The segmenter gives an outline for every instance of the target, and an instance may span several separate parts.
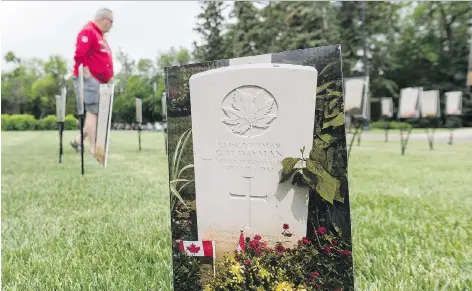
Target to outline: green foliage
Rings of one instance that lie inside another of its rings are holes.
[[[57,120],[55,115],[48,115],[48,116],[40,120],[39,121],[38,126],[39,124],[39,129],[44,130],[52,130],[57,128]]]
[[[57,130],[57,120],[56,115],[49,115],[41,120],[36,120],[33,115],[25,114],[13,114],[15,115],[1,114],[2,128],[1,126],[2,131],[20,131],[43,130]],[[64,130],[73,130],[77,129],[77,119],[72,115],[66,115],[64,125]]]
[[[191,138],[191,129],[188,129],[181,135],[177,143],[175,151],[172,160],[170,168],[170,188],[172,196],[171,197],[171,210],[174,209],[175,204],[177,199],[187,208],[188,208],[180,194],[183,189],[188,185],[193,182],[193,180],[187,179],[182,178],[182,174],[188,169],[193,170],[194,165],[190,164],[180,167],[182,155],[188,143]]]
[[[332,204],[334,203],[334,200],[345,202],[341,195],[340,181],[329,172],[329,165],[326,151],[325,150],[332,140],[331,135],[316,135],[313,143],[313,147],[310,152],[308,157],[304,157],[305,148],[301,149],[301,158],[288,157],[283,159],[281,163],[283,167],[279,183],[283,183],[290,179],[293,175],[294,177],[293,184],[296,184],[295,180],[298,180],[299,176],[303,178],[304,185],[307,185],[314,190],[325,200]]]
[[[38,122],[34,117],[33,115],[28,115],[30,114],[25,115],[17,114],[10,115],[6,114],[2,114],[1,119],[2,117],[2,130],[26,131],[35,130],[37,126]]]
[[[174,266],[173,271],[173,290],[201,290],[201,286],[200,282],[201,276],[199,258],[187,256],[186,254],[179,252],[173,252],[173,262]]]
[[[78,127],[78,120],[74,116],[69,114],[65,116],[64,125],[64,130],[76,130]]]
[[[206,61],[220,60],[225,53],[223,40],[224,18],[222,13],[225,8],[224,2],[220,1],[200,1],[202,11],[197,17],[199,21],[195,29],[193,29],[203,37],[203,44],[198,46],[196,42],[194,42],[194,57],[196,60],[201,62]]]
[[[403,129],[408,129],[412,127],[412,125],[406,122],[390,121],[386,122],[382,121],[377,121],[379,122],[372,122],[370,123],[370,127],[373,129],[385,129],[386,126],[386,124],[388,129],[396,129],[394,130]]]
[[[239,253],[235,252],[234,257],[226,256],[221,263],[216,266],[217,274],[205,287],[204,291],[253,291],[272,290],[281,291],[288,290],[292,291],[323,290],[353,290],[352,263],[351,247],[349,243],[343,240],[341,235],[336,236],[323,227],[319,227],[309,238],[304,237],[299,239],[298,244],[294,247],[282,242],[277,243],[273,248],[268,246],[261,236],[257,235],[253,239],[247,238],[245,245],[246,252]],[[286,228],[283,233],[288,234]]]

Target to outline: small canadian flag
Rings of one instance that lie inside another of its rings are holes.
[[[180,243],[179,244],[179,250],[186,253],[187,255],[192,256],[197,256],[210,257],[215,258],[215,252],[214,241],[184,241],[180,240],[176,242]]]
[[[245,238],[242,230],[241,232],[237,248],[237,252],[239,253],[241,252],[245,252],[245,246],[244,244]]]
[[[213,268],[214,274],[216,273],[215,266],[216,253],[215,248],[215,241],[189,241],[177,240],[179,250],[189,256],[212,257],[213,259]]]

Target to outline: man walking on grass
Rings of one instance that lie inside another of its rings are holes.
[[[79,87],[78,68],[82,63],[83,67],[84,82],[83,85],[85,108],[84,137],[88,137],[90,148],[90,152],[94,155],[95,148],[96,128],[97,124],[98,106],[100,96],[99,93],[100,84],[108,83],[112,78],[114,73],[113,70],[112,53],[104,36],[111,28],[113,23],[113,14],[111,10],[106,8],[98,10],[93,21],[91,21],[84,26],[77,36],[74,63],[73,79],[76,95],[79,96]],[[78,152],[83,151],[80,147],[80,133],[71,142],[71,146]]]

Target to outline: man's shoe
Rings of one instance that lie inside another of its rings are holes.
[[[81,149],[79,144],[74,140],[70,142],[70,144],[74,149],[77,153],[81,152]]]

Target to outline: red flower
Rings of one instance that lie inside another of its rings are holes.
[[[336,240],[332,240],[331,245],[333,246],[337,244],[337,241]]]
[[[327,253],[330,253],[331,252],[331,248],[327,246],[322,249]]]
[[[289,225],[287,224],[283,224],[283,228],[284,230],[288,230],[289,229]]]
[[[248,258],[245,262],[246,265],[250,265],[251,263],[251,262]]]
[[[310,274],[312,279],[316,277],[319,277],[319,272],[313,272]]]
[[[250,249],[251,248],[254,248],[259,247],[260,243],[258,240],[253,240],[251,241],[250,241],[248,245]]]
[[[257,241],[261,240],[261,236],[258,234],[256,234],[253,239],[255,240],[259,240]]]
[[[318,233],[321,235],[323,235],[327,233],[327,232],[326,228],[322,227],[319,227],[318,229]]]
[[[262,249],[260,248],[256,248],[255,251],[257,255],[261,255],[262,253]]]
[[[304,237],[303,238],[303,243],[308,244],[312,243],[311,242],[308,238]]]
[[[347,250],[343,250],[340,252],[344,255],[351,255],[351,251]]]
[[[282,253],[285,251],[285,247],[281,244],[278,244],[275,249],[277,252]]]

